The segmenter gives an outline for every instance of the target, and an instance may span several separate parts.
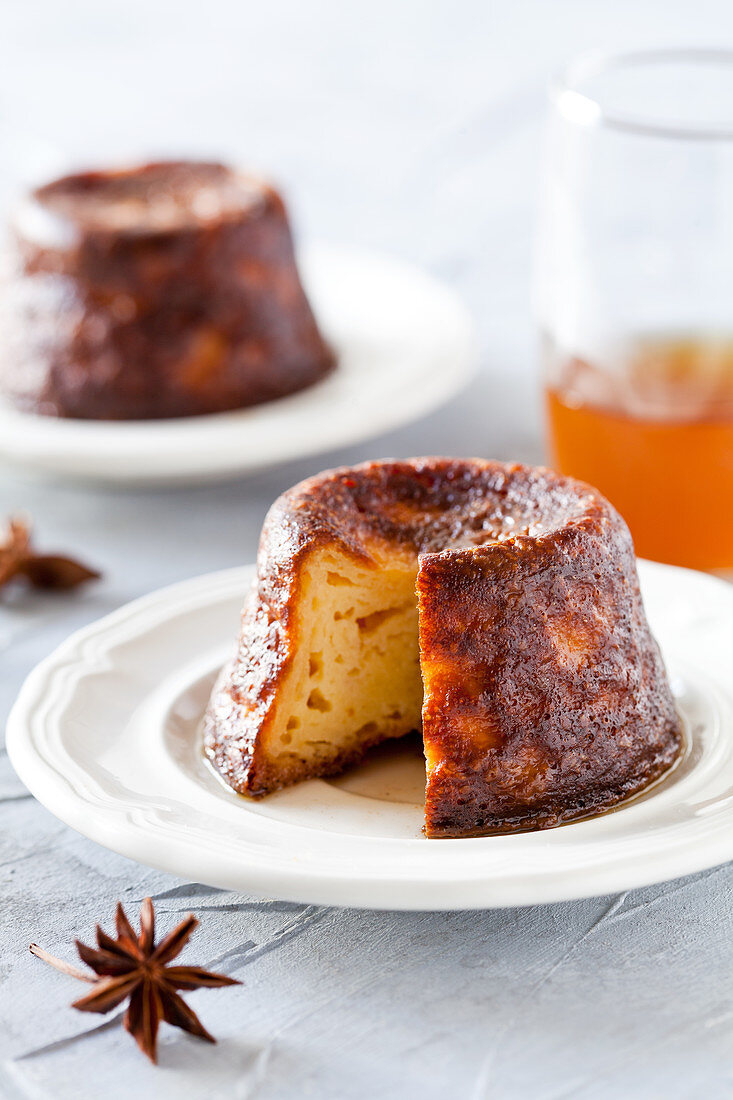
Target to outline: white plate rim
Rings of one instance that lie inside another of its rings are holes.
[[[389,255],[362,249],[315,242],[298,250],[298,264],[306,291],[325,335],[340,356],[343,368],[297,394],[250,408],[212,415],[161,420],[110,422],[53,418],[22,412],[0,399],[0,461],[38,473],[95,483],[164,485],[224,480],[369,440],[429,414],[463,390],[478,369],[478,341],[474,322],[465,304],[453,289],[418,266]],[[394,298],[409,306],[400,330]],[[362,345],[366,330],[372,342],[366,352]]]
[[[503,861],[520,838],[533,837],[536,850],[549,859],[561,838],[595,823],[581,822],[558,829],[509,837],[411,842],[426,850],[457,853],[452,868],[440,867],[438,875],[412,873],[411,868],[375,874],[362,866],[348,871],[318,870],[296,858],[286,866],[251,862],[234,866],[227,855],[218,861],[214,849],[193,850],[188,841],[152,832],[145,824],[125,816],[125,806],[96,806],[75,791],[68,776],[44,756],[33,736],[51,678],[64,666],[78,665],[81,656],[123,627],[135,633],[145,621],[184,615],[196,606],[204,606],[220,596],[244,591],[252,567],[240,567],[177,583],[140,598],[75,633],[30,674],[11,713],[7,731],[7,747],[13,766],[36,798],[65,823],[104,846],[130,858],[183,877],[252,894],[299,902],[383,909],[440,909],[489,908],[563,901],[636,888],[713,867],[733,858],[733,828],[711,834],[702,847],[698,838],[656,852],[651,864],[636,856],[622,865],[584,867],[580,881],[573,874],[519,874],[489,867],[487,844],[501,845]],[[705,590],[725,609],[726,624],[733,620],[733,589],[722,581],[692,571],[640,561],[641,576],[666,575],[672,587]],[[720,673],[708,678],[702,677],[725,710],[729,740],[733,740],[731,697],[720,684]],[[368,839],[375,852],[399,854],[404,841],[383,837]],[[275,837],[289,826],[268,818],[265,828]],[[466,871],[465,852],[476,851],[476,863]],[[728,824],[733,826],[733,803]]]

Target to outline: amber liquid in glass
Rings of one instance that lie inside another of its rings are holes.
[[[630,526],[638,555],[656,560],[707,570],[733,570],[733,338],[657,337],[638,338],[612,371],[548,348],[548,380],[546,399],[552,464],[562,472],[595,485],[617,507]]]

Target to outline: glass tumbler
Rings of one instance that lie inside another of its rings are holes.
[[[552,88],[543,167],[534,298],[541,335],[545,400],[551,462],[560,471],[594,484],[629,522],[638,555],[706,570],[733,570],[733,50],[659,50],[610,56],[588,55],[574,62]]]

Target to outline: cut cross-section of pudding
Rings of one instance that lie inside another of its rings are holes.
[[[379,742],[422,728],[427,766],[426,829],[429,836],[465,836],[553,825],[607,808],[659,776],[674,761],[680,746],[679,724],[661,658],[644,616],[629,530],[607,501],[589,487],[545,470],[476,460],[423,459],[378,463],[327,472],[286,492],[271,509],[263,530],[255,582],[245,608],[237,653],[214,688],[205,723],[205,751],[233,789],[255,797],[306,778],[337,773]]]

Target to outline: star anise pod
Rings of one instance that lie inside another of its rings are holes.
[[[58,555],[39,555],[32,549],[29,525],[22,520],[15,518],[9,521],[5,541],[0,544],[0,588],[15,578],[24,578],[36,588],[62,590],[71,588],[100,576],[98,572],[71,558]]]
[[[155,1063],[158,1026],[162,1020],[213,1043],[215,1039],[205,1028],[177,991],[242,984],[237,980],[193,966],[174,966],[168,965],[182,950],[199,922],[192,913],[155,945],[155,918],[152,900],[147,898],[142,902],[139,936],[135,932],[119,902],[116,911],[116,939],[109,936],[97,925],[97,949],[75,940],[80,958],[98,975],[98,979],[50,955],[34,944],[29,945],[33,954],[73,977],[92,983],[94,987],[89,994],[73,1002],[72,1006],[82,1011],[106,1014],[129,998],[123,1022],[144,1053]]]

